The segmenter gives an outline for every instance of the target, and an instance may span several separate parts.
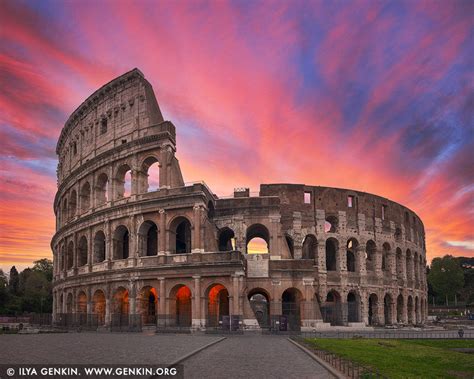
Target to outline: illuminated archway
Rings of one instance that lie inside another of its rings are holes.
[[[209,288],[208,293],[207,300],[207,325],[211,327],[219,326],[219,323],[223,323],[223,319],[225,316],[229,316],[229,295],[228,291],[225,286],[220,284],[216,284]]]

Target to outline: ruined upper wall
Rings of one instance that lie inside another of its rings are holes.
[[[96,156],[119,145],[150,135],[162,132],[160,125],[164,120],[155,97],[152,86],[138,69],[133,69],[106,84],[92,94],[74,111],[65,124],[58,141],[56,152],[59,156],[58,173],[58,179],[59,183],[75,169]],[[173,141],[175,137],[173,129]]]

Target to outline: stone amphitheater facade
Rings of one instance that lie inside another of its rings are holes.
[[[424,226],[414,211],[383,197],[353,190],[296,184],[262,184],[257,196],[245,188],[235,189],[233,197],[220,198],[203,182],[185,184],[176,155],[176,133],[174,124],[163,119],[151,85],[139,70],[134,69],[104,85],[83,102],[68,119],[58,141],[58,189],[54,202],[57,229],[51,243],[54,256],[54,318],[56,322],[69,318],[107,328],[117,322],[149,324],[155,327],[184,327],[193,330],[217,327],[248,329],[256,328],[317,330],[323,328],[423,324],[427,314],[426,255]],[[149,169],[154,165],[159,167],[159,185],[154,187],[149,182]],[[254,253],[249,246],[256,237],[261,242],[262,252]]]

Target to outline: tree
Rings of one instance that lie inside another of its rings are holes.
[[[50,282],[52,282],[53,276],[53,262],[46,258],[45,258],[32,262],[34,263],[33,270],[41,273],[45,275],[46,279]]]
[[[9,290],[11,294],[15,295],[18,293],[19,285],[19,275],[17,270],[15,266],[12,266],[10,270],[9,286]]]
[[[453,256],[447,255],[441,258],[434,258],[432,262],[430,271],[428,275],[428,281],[432,286],[434,291],[446,298],[446,305],[448,305],[448,298],[456,295],[464,286],[464,274],[458,260],[456,260]]]
[[[6,276],[3,271],[3,270],[0,269],[0,314],[4,314],[6,311],[6,307],[8,300],[9,296],[8,291],[8,281]]]

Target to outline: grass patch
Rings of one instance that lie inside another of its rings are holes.
[[[453,348],[474,348],[474,340],[440,340],[372,339],[319,339],[309,338],[304,341],[311,346],[328,351],[379,371],[382,375],[393,378],[474,378],[474,362],[473,355],[449,350]]]

